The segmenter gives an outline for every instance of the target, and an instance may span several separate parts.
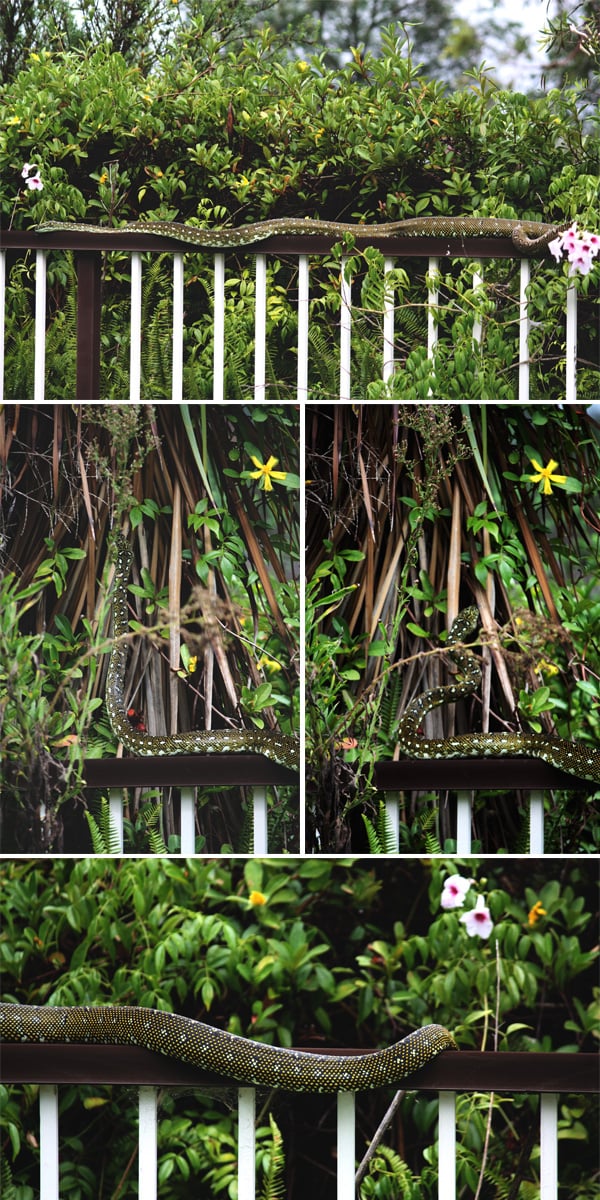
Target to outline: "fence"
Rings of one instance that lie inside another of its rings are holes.
[[[103,301],[103,257],[96,237],[83,231],[36,236],[34,231],[3,233],[0,255],[0,402],[3,398],[5,317],[8,269],[27,252],[35,257],[35,315],[33,394],[29,398],[39,402],[46,398],[47,256],[56,250],[75,250],[77,286],[76,307],[77,349],[76,394],[69,399],[87,400],[103,398],[100,393],[101,317]],[[314,344],[309,326],[311,265],[317,257],[329,254],[335,237],[277,235],[261,241],[259,253],[247,248],[244,255],[254,259],[254,399],[260,403],[267,397],[268,323],[267,261],[287,255],[295,262],[294,279],[297,313],[296,345],[284,354],[297,357],[297,375],[291,398],[301,402],[309,397],[309,367]],[[145,399],[203,399],[207,396],[184,397],[185,265],[190,253],[198,254],[197,248],[182,250],[181,244],[168,237],[129,233],[114,240],[108,232],[102,236],[102,251],[117,249],[131,254],[129,400],[139,401],[142,388],[142,286],[143,252],[172,254],[172,291],[171,312],[172,350],[170,395],[153,395]],[[424,259],[429,271],[423,279],[421,304],[427,314],[427,354],[431,357],[437,344],[443,312],[450,312],[448,334],[451,344],[452,310],[441,303],[436,280],[440,262],[458,258],[474,261],[473,291],[483,288],[483,259],[514,259],[517,253],[509,238],[374,237],[369,245],[385,254],[384,270],[387,275],[401,259]],[[527,403],[530,393],[530,318],[528,290],[531,279],[531,260],[520,258],[518,296],[505,284],[496,289],[495,306],[508,297],[510,338],[514,343],[513,360],[518,377],[513,398]],[[360,307],[353,304],[352,282],[346,269],[349,260],[342,258],[340,273],[340,309],[337,333],[337,386],[326,398],[346,401],[358,395],[353,373],[352,335]],[[212,400],[241,399],[240,395],[226,396],[225,326],[228,279],[225,252],[209,253],[213,256],[212,309],[206,316],[212,324]],[[554,397],[574,404],[577,394],[577,294],[574,284],[568,289],[563,329],[558,329],[552,356],[565,361],[564,396]],[[383,291],[379,364],[373,379],[389,380],[397,366],[397,320],[403,305],[395,306],[392,286]],[[473,317],[472,335],[474,344],[482,343],[483,328],[479,317]],[[321,398],[325,389],[323,379],[313,378],[310,391]],[[360,399],[365,397],[366,381],[360,378]],[[49,399],[66,398],[64,392]]]
[[[452,791],[456,793],[456,853],[461,856],[471,854],[471,829],[473,796],[476,791],[499,792],[505,793],[515,789],[529,793],[529,851],[531,855],[544,853],[544,797],[547,790],[560,789],[592,792],[598,790],[598,785],[579,779],[539,759],[506,756],[499,758],[382,761],[375,764],[374,779],[375,787],[384,792],[388,817],[395,834],[397,848],[400,843],[399,816],[399,795],[401,791]]]
[[[157,1096],[159,1088],[194,1089],[231,1089],[232,1082],[135,1047],[31,1044],[2,1046],[2,1082],[40,1084],[40,1200],[59,1200],[59,1134],[57,1085],[92,1083],[139,1087],[139,1200],[157,1199]],[[597,1055],[570,1053],[528,1053],[464,1051],[441,1055],[412,1078],[411,1088],[439,1093],[438,1142],[438,1200],[456,1200],[456,1092],[540,1093],[539,1149],[540,1200],[557,1200],[559,1180],[558,1163],[558,1095],[598,1092],[600,1081]],[[255,1200],[255,1089],[237,1085],[238,1091],[238,1200]],[[353,1093],[338,1093],[337,1200],[355,1200],[355,1118]],[[331,1054],[353,1052],[331,1050]]]
[[[252,797],[253,854],[262,855],[268,852],[268,824],[267,789],[276,786],[290,787],[298,784],[298,773],[259,754],[211,754],[205,755],[178,755],[86,760],[84,770],[86,789],[108,788],[111,826],[118,840],[120,854],[123,849],[123,789],[137,787],[146,788],[172,787],[179,789],[181,855],[195,854],[196,820],[196,798],[198,790],[212,787],[249,789]]]

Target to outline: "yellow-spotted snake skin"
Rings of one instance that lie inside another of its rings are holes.
[[[323,235],[339,239],[350,232],[358,244],[377,238],[438,236],[458,239],[468,237],[510,237],[516,249],[531,255],[541,254],[565,226],[522,219],[482,218],[467,216],[433,216],[406,219],[374,225],[303,218],[275,218],[231,228],[206,229],[181,223],[156,220],[132,222],[118,228],[88,225],[84,223],[48,221],[36,228],[39,234],[58,232],[84,232],[96,235],[142,234],[167,236],[194,247],[218,250],[252,245],[275,235]]]
[[[479,623],[479,611],[474,605],[461,611],[453,623],[447,643],[451,658],[459,668],[460,678],[453,684],[428,691],[411,701],[401,718],[398,728],[398,745],[407,756],[420,759],[440,759],[462,757],[532,756],[543,760],[581,779],[600,783],[600,751],[589,746],[537,733],[511,733],[505,732],[462,734],[443,739],[425,739],[419,731],[424,715],[435,707],[472,695],[481,683],[481,671],[475,655],[461,644],[472,639]]]
[[[125,675],[129,634],[126,587],[132,561],[131,549],[124,537],[118,533],[113,540],[116,556],[114,587],[112,602],[113,624],[113,646],[110,654],[105,693],[105,700],[112,731],[122,744],[134,754],[148,756],[164,756],[180,754],[234,753],[261,754],[291,769],[298,769],[298,744],[295,737],[274,732],[229,729],[185,732],[168,735],[153,735],[135,730],[128,719],[125,698]]]
[[[327,1093],[364,1090],[399,1084],[435,1058],[442,1050],[457,1050],[453,1036],[443,1026],[431,1025],[417,1029],[391,1047],[358,1055],[330,1055],[286,1049],[256,1042],[177,1014],[138,1007],[100,1006],[53,1007],[0,1003],[0,1041],[10,1042],[136,1045],[169,1057],[236,1080],[290,1091]]]

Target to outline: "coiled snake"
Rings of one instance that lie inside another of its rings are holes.
[[[585,745],[536,733],[527,734],[502,732],[469,734],[462,734],[444,739],[427,739],[421,736],[419,729],[425,714],[436,707],[473,694],[481,682],[481,671],[476,658],[470,650],[458,646],[471,638],[479,623],[479,611],[474,605],[461,611],[453,623],[447,643],[452,659],[460,669],[460,680],[450,686],[440,687],[424,693],[411,701],[402,716],[398,728],[398,742],[401,749],[407,756],[422,759],[440,759],[462,757],[530,756],[539,758],[581,779],[600,782],[600,751]]]
[[[529,254],[540,254],[565,226],[520,219],[496,218],[481,218],[469,216],[433,216],[407,219],[374,225],[303,218],[274,218],[233,228],[205,229],[181,223],[156,220],[132,222],[118,228],[49,221],[37,226],[37,233],[70,232],[84,232],[95,235],[141,234],[168,236],[191,246],[216,250],[251,245],[275,235],[324,235],[338,239],[347,233],[353,234],[357,243],[375,238],[436,236],[454,238],[477,237],[510,237],[516,249]]]
[[[369,1089],[398,1084],[431,1061],[443,1050],[457,1050],[456,1043],[447,1029],[438,1025],[429,1025],[414,1031],[391,1047],[359,1055],[328,1055],[280,1048],[250,1040],[177,1014],[138,1007],[99,1006],[57,1007],[0,1003],[0,1041],[136,1045],[239,1081],[294,1091],[327,1093]]]
[[[128,719],[125,701],[125,675],[129,629],[128,620],[126,586],[132,561],[131,551],[124,537],[118,533],[112,541],[116,551],[115,579],[112,604],[113,620],[113,644],[110,655],[105,694],[106,705],[112,731],[127,749],[138,755],[155,755],[159,756],[181,754],[232,753],[261,754],[294,770],[298,764],[298,744],[295,737],[261,730],[237,730],[229,729],[185,732],[168,735],[153,735],[135,730]]]

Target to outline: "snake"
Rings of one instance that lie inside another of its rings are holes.
[[[114,586],[112,598],[112,643],[109,659],[105,691],[105,702],[112,731],[121,743],[134,754],[142,756],[164,756],[182,754],[233,753],[260,754],[294,770],[298,765],[298,742],[296,737],[275,732],[253,729],[229,729],[181,732],[168,735],[152,735],[134,728],[129,720],[125,700],[125,676],[129,631],[126,587],[133,559],[128,541],[118,532],[113,538],[115,561]]]
[[[436,688],[421,694],[411,701],[402,715],[397,730],[399,747],[409,757],[420,759],[441,759],[461,757],[476,757],[529,756],[539,758],[576,777],[598,783],[600,779],[600,750],[587,745],[539,733],[521,733],[501,732],[462,734],[442,739],[426,739],[419,733],[424,715],[434,708],[473,695],[481,681],[481,671],[477,658],[464,644],[473,638],[479,623],[479,612],[476,606],[470,606],[461,611],[453,622],[447,641],[450,657],[459,669],[460,678],[453,684]]]
[[[166,236],[191,246],[215,250],[230,249],[256,244],[272,236],[287,235],[329,236],[337,240],[350,233],[359,244],[378,238],[435,236],[453,238],[478,237],[509,237],[516,249],[534,255],[541,254],[566,226],[528,220],[493,217],[487,218],[468,216],[426,216],[379,224],[349,223],[308,218],[273,218],[236,227],[201,228],[184,223],[155,220],[130,222],[118,228],[91,225],[85,223],[48,221],[36,227],[37,234],[60,232],[83,232],[99,236],[109,235],[113,238],[126,234],[142,234]]]
[[[432,1024],[416,1029],[390,1047],[355,1055],[323,1054],[284,1048],[257,1042],[179,1014],[134,1006],[34,1006],[0,1002],[0,1041],[15,1043],[59,1043],[128,1045],[139,1046],[202,1069],[222,1074],[239,1082],[270,1086],[284,1091],[326,1093],[367,1090],[390,1085],[399,1085],[446,1050],[458,1050],[454,1037],[444,1026]]]

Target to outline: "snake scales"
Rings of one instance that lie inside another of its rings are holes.
[[[298,766],[298,745],[295,737],[273,732],[232,729],[184,732],[170,735],[153,735],[135,730],[128,719],[125,698],[125,674],[127,655],[127,643],[129,632],[126,587],[132,560],[131,550],[124,537],[118,534],[114,539],[116,554],[115,577],[112,605],[113,617],[113,644],[109,659],[105,697],[110,724],[113,732],[126,748],[138,755],[160,755],[222,753],[258,753],[293,769]]]
[[[145,234],[167,236],[189,245],[216,250],[251,245],[274,235],[322,235],[340,238],[347,233],[352,234],[358,243],[376,238],[437,236],[453,238],[476,237],[510,237],[516,249],[531,254],[540,254],[565,226],[520,219],[496,218],[482,218],[467,216],[430,216],[373,225],[303,218],[276,218],[232,228],[205,229],[181,223],[156,220],[129,223],[118,228],[49,221],[36,227],[39,234],[58,232],[84,232],[98,235]]]
[[[358,1055],[328,1055],[287,1049],[256,1042],[177,1014],[138,1007],[99,1006],[55,1007],[0,1003],[0,1041],[13,1042],[136,1045],[239,1081],[294,1091],[326,1093],[363,1090],[398,1084],[432,1060],[443,1050],[457,1050],[454,1038],[443,1026],[431,1025],[416,1030],[389,1048]]]
[[[450,656],[460,670],[460,681],[448,686],[436,688],[417,697],[410,703],[402,716],[398,728],[398,740],[400,748],[408,756],[421,759],[487,756],[531,756],[539,758],[581,779],[600,782],[600,751],[585,745],[536,733],[527,734],[502,732],[457,735],[446,739],[425,739],[418,730],[426,713],[436,707],[473,694],[481,682],[481,671],[476,658],[470,651],[460,645],[471,638],[479,623],[478,609],[472,605],[461,612],[453,623],[447,644],[450,649]]]

